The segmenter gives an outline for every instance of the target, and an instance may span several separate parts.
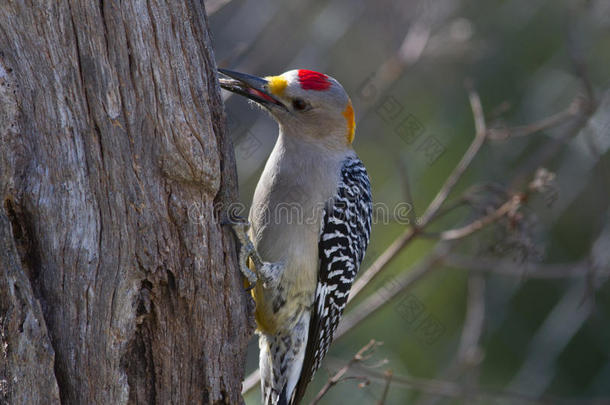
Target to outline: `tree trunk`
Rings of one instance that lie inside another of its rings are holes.
[[[252,331],[251,302],[244,290],[236,264],[235,246],[229,229],[220,225],[220,213],[236,196],[235,162],[231,145],[224,132],[222,107],[202,0],[161,1],[3,0],[0,13],[0,402],[19,404],[239,403],[246,344]]]

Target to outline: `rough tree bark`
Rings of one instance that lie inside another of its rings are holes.
[[[251,306],[236,266],[234,240],[229,230],[219,224],[219,207],[225,206],[236,197],[235,165],[232,148],[224,133],[222,108],[202,0],[160,1],[4,0],[0,12],[0,402],[20,404],[239,403],[246,344],[252,330]]]

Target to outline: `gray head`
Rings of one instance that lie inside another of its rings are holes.
[[[223,88],[251,99],[269,111],[287,136],[294,136],[313,141],[321,141],[325,144],[340,148],[350,147],[354,137],[355,123],[353,107],[347,94],[341,85],[335,79],[324,74],[308,70],[291,70],[277,76],[268,76],[264,78],[226,70],[220,68],[219,71],[232,79],[220,79],[220,83]]]

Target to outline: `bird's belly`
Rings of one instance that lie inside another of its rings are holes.
[[[297,322],[300,314],[311,307],[314,299],[317,282],[318,260],[318,247],[320,224],[322,211],[316,212],[314,206],[302,207],[293,207],[291,211],[277,205],[270,207],[264,215],[253,209],[250,216],[252,224],[252,239],[259,254],[264,261],[284,264],[279,287],[273,289],[263,287],[260,282],[252,292],[256,303],[256,318],[258,327],[263,333],[276,334],[280,324],[284,329]]]

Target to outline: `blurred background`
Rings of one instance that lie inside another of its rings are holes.
[[[310,403],[326,382],[372,339],[379,342],[319,402],[323,404],[515,404],[528,403],[610,404],[610,152],[610,1],[606,0],[377,0],[205,0],[218,66],[263,76],[301,67],[324,72],[338,79],[351,96],[356,111],[357,127],[354,147],[370,173],[376,210],[372,239],[360,275],[376,262],[383,268],[348,306],[341,332],[309,388],[304,403]],[[229,129],[235,146],[242,201],[247,207],[278,130],[273,120],[243,99],[225,93]],[[484,143],[432,221],[420,219],[473,141],[476,130],[469,97],[470,88],[478,92],[487,128]],[[425,228],[402,243],[386,265],[383,254],[394,241],[413,231],[413,224]],[[245,373],[257,370],[258,347],[253,337]],[[245,395],[247,405],[261,403],[258,384]]]

